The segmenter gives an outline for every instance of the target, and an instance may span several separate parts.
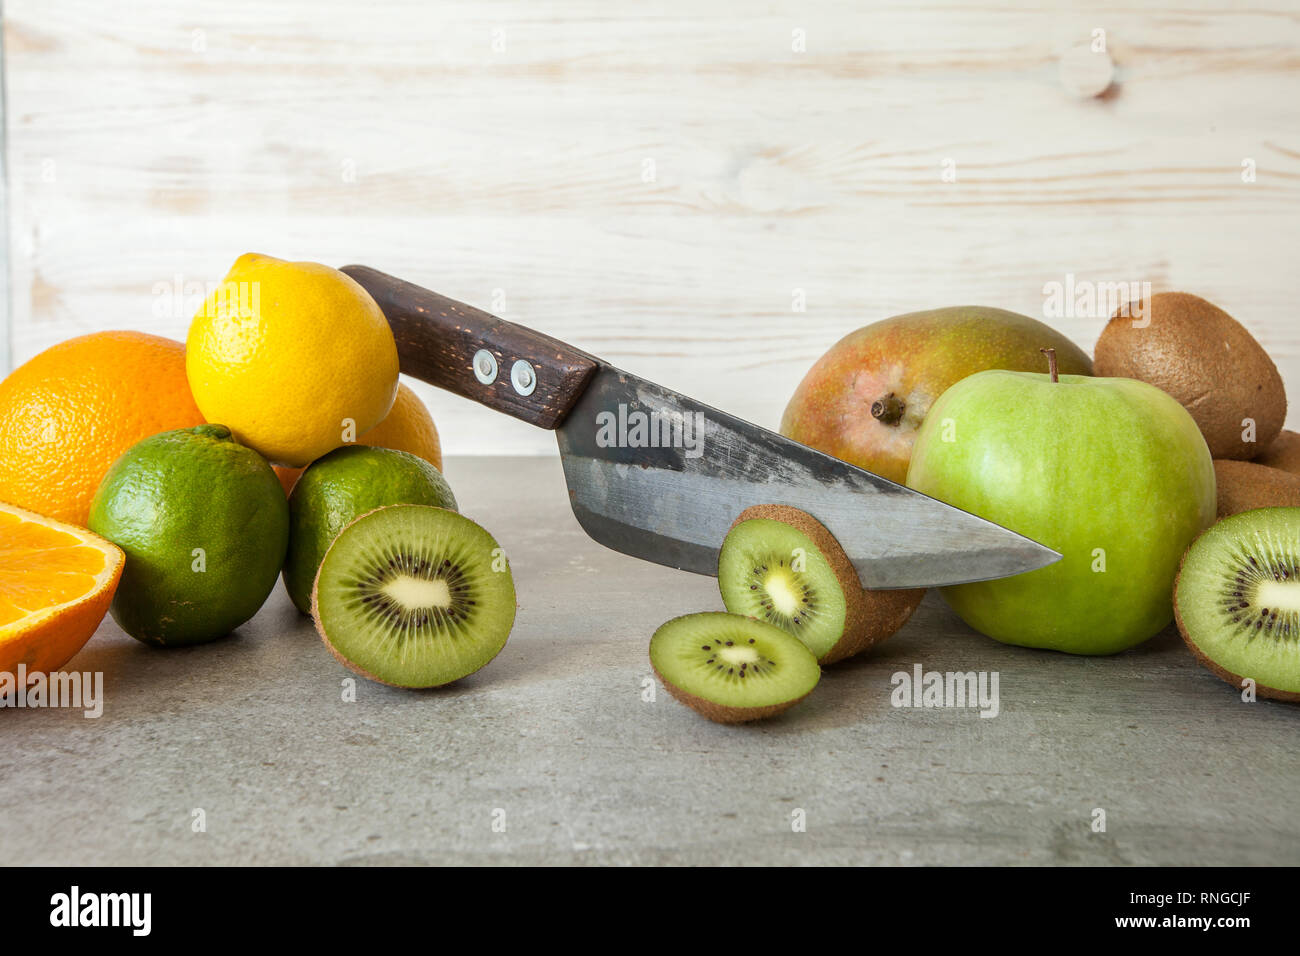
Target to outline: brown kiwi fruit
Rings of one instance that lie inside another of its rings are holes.
[[[1300,506],[1300,476],[1252,462],[1222,459],[1213,461],[1217,491],[1217,518],[1222,518],[1258,508]]]
[[[806,512],[784,505],[758,505],[745,510],[733,524],[720,550],[718,578],[723,601],[730,612],[749,616],[777,626],[801,640],[824,666],[861,653],[900,630],[920,603],[925,589],[864,591],[856,571],[845,552],[827,528]]]
[[[1287,403],[1283,381],[1271,358],[1245,328],[1223,310],[1196,295],[1168,291],[1122,307],[1104,328],[1095,348],[1094,369],[1096,376],[1133,378],[1152,384],[1174,397],[1189,411],[1205,438],[1214,459],[1251,460],[1277,438],[1286,416]],[[1255,421],[1254,442],[1243,439],[1246,418]]]
[[[1256,463],[1300,475],[1300,433],[1284,429],[1273,442],[1263,453],[1254,459]]]

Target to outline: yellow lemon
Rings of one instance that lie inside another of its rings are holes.
[[[398,381],[398,356],[392,332],[378,306],[361,286],[340,271],[318,263],[286,261],[252,253],[241,256],[193,319],[187,337],[186,372],[195,403],[208,421],[226,425],[238,440],[275,462],[300,467],[369,431],[385,418],[395,399]]]

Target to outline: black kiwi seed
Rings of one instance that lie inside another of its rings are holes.
[[[425,555],[401,552],[392,554],[372,572],[356,580],[356,598],[374,623],[394,629],[395,636],[402,641],[428,639],[423,630],[433,625],[447,631],[448,636],[455,638],[463,635],[460,625],[469,617],[468,608],[476,605],[471,586],[461,565],[449,557],[442,558],[436,565]],[[426,581],[441,580],[446,585],[451,603],[446,608],[404,608],[383,590],[398,577],[416,577]]]
[[[1231,565],[1226,574],[1227,588],[1225,595],[1218,602],[1223,611],[1224,624],[1234,626],[1237,632],[1254,636],[1268,629],[1268,635],[1279,639],[1287,638],[1300,627],[1300,616],[1296,612],[1267,607],[1252,608],[1251,599],[1255,596],[1256,588],[1261,582],[1270,580],[1280,582],[1290,580],[1294,559],[1288,555],[1257,555],[1236,550],[1230,557]]]

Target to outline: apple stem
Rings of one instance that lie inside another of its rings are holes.
[[[1040,351],[1047,357],[1049,368],[1050,379],[1052,383],[1059,383],[1057,358],[1056,357],[1056,352],[1054,348],[1041,348]]]
[[[905,406],[900,398],[891,392],[884,397],[873,402],[871,408],[871,415],[885,425],[895,425],[901,420]]]

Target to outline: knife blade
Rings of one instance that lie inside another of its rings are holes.
[[[758,504],[786,504],[810,513],[835,536],[855,566],[864,587],[884,589],[923,587],[971,582],[1033,570],[1059,560],[1061,555],[1021,535],[621,370],[603,364],[556,432],[573,512],[590,537],[615,550],[688,571],[716,575],[719,547],[737,514]]]
[[[394,330],[402,371],[540,427],[555,429],[573,513],[590,537],[613,550],[686,571],[716,575],[718,550],[735,517],[752,504],[785,504],[806,511],[827,527],[845,550],[865,587],[879,589],[939,586],[1002,577],[1038,569],[1060,559],[1060,554],[1026,537],[610,365],[563,342],[365,266],[343,267],[377,302]]]

